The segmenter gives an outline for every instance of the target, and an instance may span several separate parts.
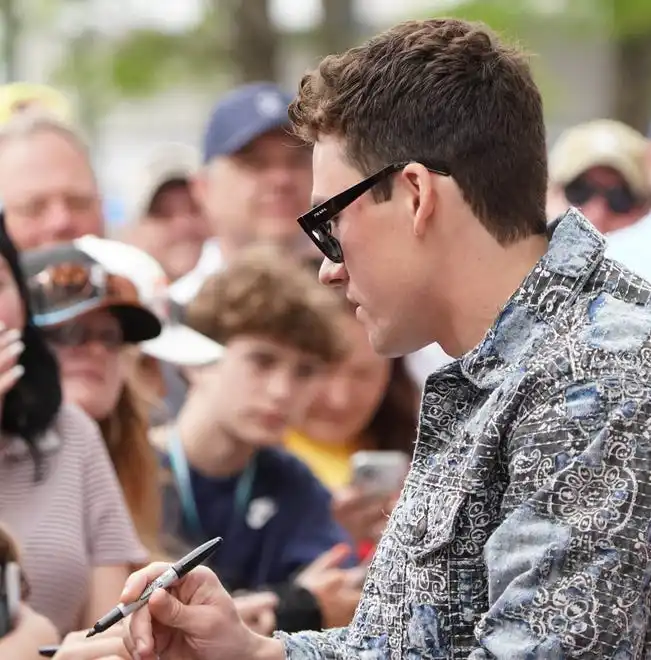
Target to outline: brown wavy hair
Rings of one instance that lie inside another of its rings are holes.
[[[407,454],[412,455],[417,426],[417,409],[419,397],[419,390],[406,369],[404,358],[391,358],[391,368],[389,381],[383,397],[373,417],[361,434],[369,443],[368,449],[401,451]]]
[[[226,269],[209,277],[196,296],[185,308],[184,320],[193,329],[222,344],[239,335],[258,335],[272,339],[284,345],[295,347],[328,363],[336,362],[343,355],[344,347],[331,318],[338,305],[336,298],[327,290],[314,281],[313,276],[305,271],[301,263],[289,258],[276,248],[268,245],[256,245],[241,252]]]
[[[382,399],[374,415],[366,427],[359,435],[364,439],[365,448],[371,450],[386,450],[401,451],[412,455],[418,420],[418,409],[420,390],[408,372],[404,358],[400,357],[391,359],[390,377]],[[303,262],[307,270],[318,273],[322,260],[318,258],[306,258]],[[342,313],[354,315],[354,310],[345,298],[343,292],[339,292]]]
[[[486,25],[450,18],[405,21],[342,53],[328,56],[301,80],[297,96],[289,107],[289,118],[298,136],[311,143],[327,135],[343,138],[346,158],[365,176],[394,162],[446,163],[471,210],[491,234],[503,245],[533,234],[546,233],[547,153],[542,97],[534,81],[526,52],[501,41]],[[391,181],[387,179],[374,186],[370,193],[378,202],[391,198]]]
[[[108,451],[121,486],[135,526],[141,540],[152,553],[157,553],[161,514],[161,501],[158,472],[158,463],[155,452],[149,440],[148,400],[135,393],[140,390],[135,376],[124,383],[117,405],[110,415],[99,423]]]

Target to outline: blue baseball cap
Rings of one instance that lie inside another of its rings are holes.
[[[269,131],[290,125],[287,110],[293,97],[272,82],[260,82],[240,86],[223,97],[214,108],[205,134],[203,148],[203,159],[205,164],[218,156],[226,156],[237,152],[258,137]]]

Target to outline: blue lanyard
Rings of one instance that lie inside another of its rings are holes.
[[[180,436],[176,427],[172,427],[168,435],[168,453],[173,474],[178,487],[184,518],[189,525],[192,533],[198,538],[205,536],[202,527],[192,488],[189,466],[183,448]],[[236,517],[243,517],[251,498],[256,474],[256,454],[238,479],[235,492],[234,511]]]

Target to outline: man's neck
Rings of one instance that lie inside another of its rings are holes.
[[[241,250],[234,242],[225,237],[221,237],[218,239],[219,243],[219,247],[224,264],[230,263],[233,259]]]
[[[449,299],[447,319],[447,326],[441,334],[449,340],[439,342],[449,355],[458,357],[473,349],[483,338],[510,297],[516,292],[535,265],[546,252],[548,248],[548,238],[541,235],[530,237],[510,246],[504,247],[495,244],[483,251],[478,251],[477,262],[469,265],[466,275],[461,277],[449,291],[453,294]]]
[[[207,427],[191,427],[185,426],[178,429],[184,451],[189,465],[195,470],[205,476],[219,478],[227,478],[241,473],[251,461],[256,451],[255,448],[241,441],[217,426]]]

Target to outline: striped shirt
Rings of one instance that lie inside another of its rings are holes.
[[[42,438],[41,445],[44,456],[44,478],[38,482],[34,482],[34,465],[25,443],[19,439],[0,440],[0,521],[9,527],[21,547],[21,561],[31,588],[30,605],[53,622],[62,634],[79,628],[88,594],[92,567],[141,563],[147,560],[147,554],[139,542],[103,440],[96,424],[79,409],[70,405],[63,405],[53,428]]]

